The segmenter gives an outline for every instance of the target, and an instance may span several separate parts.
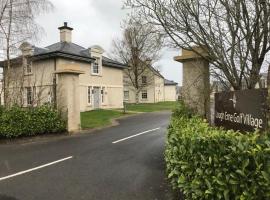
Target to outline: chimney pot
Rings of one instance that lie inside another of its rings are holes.
[[[68,28],[68,23],[66,22],[64,22],[64,26],[62,26],[58,28],[60,31],[60,41],[62,42],[66,42],[71,43],[72,41],[72,32],[73,28],[69,27]]]

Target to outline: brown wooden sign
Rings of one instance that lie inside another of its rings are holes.
[[[224,127],[226,129],[230,129],[242,131],[253,131],[256,129],[265,130],[267,125],[266,115],[267,107],[267,89],[254,89],[252,90],[246,90],[226,92],[216,93],[215,96],[215,125]]]

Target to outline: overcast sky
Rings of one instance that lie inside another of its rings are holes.
[[[121,36],[121,30],[120,23],[126,16],[127,11],[122,9],[123,4],[123,0],[51,0],[55,7],[54,11],[45,15],[39,16],[37,20],[39,24],[43,27],[45,31],[41,38],[40,42],[35,45],[43,47],[59,41],[59,33],[57,28],[62,25],[65,20],[70,25],[73,29],[73,42],[87,48],[93,45],[100,45],[108,52],[110,51],[112,42],[113,39]],[[182,80],[182,68],[180,63],[173,61],[174,56],[178,55],[178,51],[174,51],[165,49],[162,58],[158,64],[162,74],[166,79],[173,80],[181,84]]]

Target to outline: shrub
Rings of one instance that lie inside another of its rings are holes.
[[[193,117],[194,113],[194,111],[190,109],[181,101],[177,104],[177,106],[174,111],[172,116],[175,118],[182,117],[189,118]]]
[[[8,109],[1,109],[0,116],[0,138],[11,138],[23,136],[31,136],[39,134],[52,133],[61,132],[65,131],[66,126],[64,121],[61,118],[57,111],[48,105],[45,105],[40,107],[34,108],[25,109],[15,106]]]
[[[189,111],[181,111],[177,110],[174,114],[168,130],[168,132],[165,155],[168,176],[173,186],[181,190],[187,199],[216,199],[223,199],[227,200],[238,199],[270,199],[270,139],[269,135],[256,133],[250,134],[242,134],[238,132],[231,131],[227,131],[217,128],[210,127],[204,120],[199,117],[187,117],[187,115],[177,115],[180,113],[185,113]],[[179,109],[187,109],[183,107]]]

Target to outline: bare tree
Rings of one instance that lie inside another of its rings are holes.
[[[9,82],[11,63],[11,58],[15,56],[17,52],[19,45],[24,41],[32,39],[36,39],[40,32],[41,28],[36,24],[35,19],[38,14],[45,12],[49,10],[53,7],[49,0],[2,0],[0,3],[0,42],[1,46],[0,51],[4,56],[2,58],[6,60],[4,68],[4,85],[3,83],[5,103],[9,103],[7,101],[9,95],[7,90],[5,89],[9,87]]]
[[[162,47],[163,41],[161,36],[156,33],[156,29],[153,25],[146,23],[138,16],[132,15],[129,20],[125,21],[123,27],[123,33],[122,38],[113,40],[113,45],[112,56],[117,60],[128,65],[128,69],[125,70],[126,83],[124,84],[129,84],[135,90],[136,98],[136,102],[139,103],[139,94],[141,90],[154,83],[152,74],[157,72],[154,70],[153,65],[159,58],[160,51]]]
[[[213,68],[228,80],[233,88],[237,90],[241,89],[244,83],[250,89],[254,88],[259,80],[260,76],[260,70],[264,64],[266,55],[270,49],[270,0],[180,0],[126,0],[126,6],[133,8],[150,23],[160,28],[160,33],[164,35],[169,39],[169,43],[175,47],[191,50],[208,60]],[[201,46],[208,52],[208,56],[201,55],[196,49],[192,49],[192,46]]]

